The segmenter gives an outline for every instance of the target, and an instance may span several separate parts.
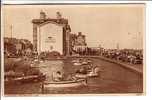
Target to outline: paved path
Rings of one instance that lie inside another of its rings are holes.
[[[116,60],[107,58],[100,56],[80,56],[82,57],[86,57],[97,58],[108,61],[114,63],[121,65],[121,66],[129,69],[138,73],[143,74],[143,64],[129,64],[129,63]]]
[[[141,74],[143,74],[143,65],[141,64],[131,64],[124,62],[120,61],[107,58],[103,57],[98,57],[104,60],[112,62],[120,65],[124,67],[132,70],[137,72]]]

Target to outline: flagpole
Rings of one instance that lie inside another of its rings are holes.
[[[41,31],[39,26],[39,55],[41,51]]]

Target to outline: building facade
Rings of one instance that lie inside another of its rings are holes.
[[[71,34],[70,37],[71,42],[70,40],[71,46],[70,44],[71,50],[71,54],[79,54],[81,52],[85,51],[87,47],[87,45],[85,35],[82,34],[82,32],[78,32],[78,34]]]

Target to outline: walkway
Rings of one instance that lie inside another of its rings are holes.
[[[141,74],[143,74],[143,64],[132,64],[125,62],[120,61],[108,58],[106,58],[102,56],[78,56],[81,57],[83,57],[87,58],[85,57],[97,58],[108,61],[114,63],[118,64],[124,67],[132,70]],[[73,55],[72,57],[74,57]]]

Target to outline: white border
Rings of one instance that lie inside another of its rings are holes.
[[[144,1],[110,1],[112,2],[104,1],[94,1],[96,2],[90,1],[81,1],[83,2],[74,1],[68,2],[70,1],[58,1],[48,2],[42,1],[44,2],[30,1],[31,2],[23,1],[19,2],[14,0],[15,1],[7,0],[7,2],[2,1],[3,4],[29,4],[42,3],[46,4],[44,3],[146,3],[146,82],[146,96],[114,96],[78,96],[62,96],[44,97],[3,97],[0,99],[5,100],[33,100],[31,99],[36,100],[67,100],[67,99],[71,100],[71,99],[75,100],[79,99],[86,100],[101,100],[99,99],[106,100],[124,100],[122,99],[129,100],[127,99],[133,100],[137,99],[138,100],[149,100],[151,98],[152,94],[152,74],[151,76],[152,70],[152,38],[152,2]],[[1,51],[1,56],[3,56],[3,54]],[[2,43],[1,41],[1,45],[2,47]],[[2,61],[1,64],[3,65]],[[2,38],[1,38],[2,40],[4,39]],[[2,29],[1,32],[3,31]],[[1,22],[2,24],[2,21]]]
[[[148,0],[127,0],[129,1],[125,0],[113,0],[115,1],[107,0],[102,0],[104,1],[100,0],[2,0],[2,4],[44,4],[53,3],[51,4],[58,3],[77,3],[75,4],[84,3],[147,3],[151,1]]]
[[[147,69],[146,78],[147,82],[145,83],[147,83],[146,86],[147,84],[146,88],[147,92],[147,96],[152,96],[152,76],[151,78],[152,74],[151,76],[152,71],[151,73],[152,69],[152,60],[151,62],[152,58],[152,2],[148,2],[150,3],[147,3],[146,16],[146,71]]]

